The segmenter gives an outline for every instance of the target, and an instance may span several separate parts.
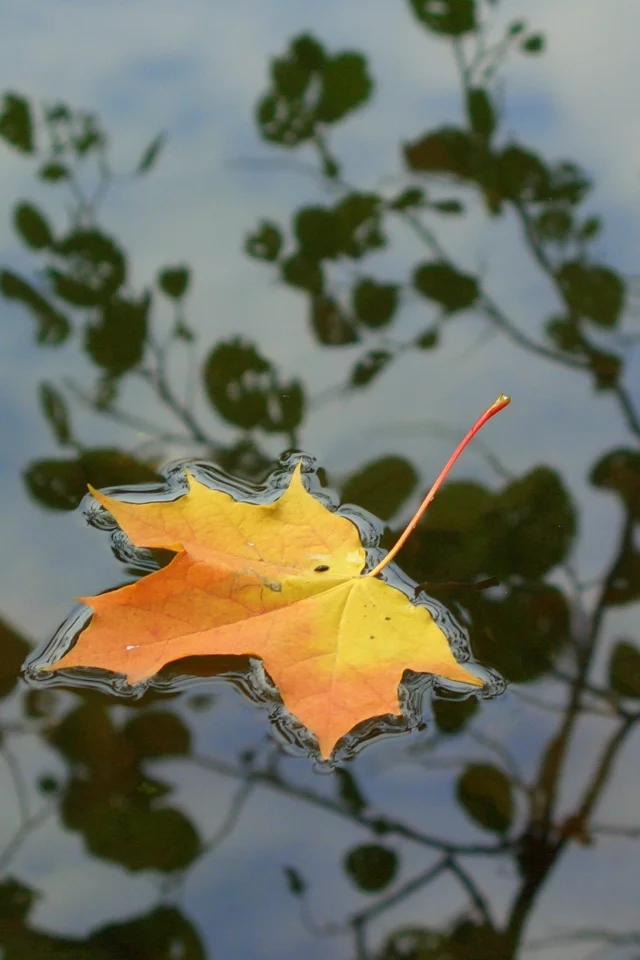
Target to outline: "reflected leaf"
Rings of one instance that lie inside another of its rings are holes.
[[[610,269],[595,265],[586,265],[578,261],[571,261],[564,264],[558,272],[558,278],[561,284],[568,306],[579,316],[590,320],[601,327],[610,328],[616,325],[623,307],[625,288],[619,276]]]
[[[513,481],[496,494],[473,482],[450,483],[439,493],[405,549],[407,557],[429,557],[429,569],[412,571],[418,581],[469,579],[483,573],[507,581],[516,576],[537,581],[565,558],[575,537],[577,525],[573,504],[559,476],[548,467],[537,467],[523,477]]]
[[[37,342],[52,345],[58,345],[65,341],[69,335],[71,329],[69,320],[49,303],[46,298],[21,277],[9,270],[1,270],[0,275],[0,291],[5,298],[21,302],[31,313],[39,323],[36,336]]]
[[[291,286],[305,290],[313,294],[320,294],[323,288],[324,282],[322,267],[318,262],[300,253],[296,253],[284,260],[281,264],[282,280]]]
[[[53,234],[49,225],[42,213],[32,204],[26,202],[20,202],[14,209],[14,226],[24,243],[32,249],[39,250],[52,246],[54,242]]]
[[[380,283],[372,278],[366,277],[360,279],[353,289],[352,297],[353,309],[355,315],[360,322],[372,329],[377,329],[390,323],[398,306],[399,298],[399,285]]]
[[[238,339],[226,342],[219,342],[209,354],[204,366],[204,383],[208,398],[219,414],[230,423],[245,429],[259,428],[269,432],[292,432],[302,420],[304,405],[303,389],[298,380],[279,384],[270,362],[260,355],[254,346]]]
[[[365,844],[353,848],[346,854],[344,862],[345,870],[351,879],[360,890],[369,893],[375,893],[385,888],[394,880],[399,866],[398,856],[393,849],[377,844]]]
[[[52,429],[57,442],[65,446],[71,439],[71,432],[69,416],[67,406],[63,396],[51,384],[44,382],[40,384],[40,401],[43,412]]]
[[[0,883],[0,942],[5,960],[104,960],[121,960],[125,957],[140,960],[206,960],[205,949],[194,927],[175,906],[163,906],[154,907],[147,913],[122,922],[108,924],[82,938],[74,938],[58,933],[46,933],[27,924],[28,915],[40,896],[36,891],[9,877]]]
[[[529,54],[536,54],[542,52],[544,48],[544,37],[540,34],[533,34],[525,39],[521,45],[522,51]]]
[[[381,952],[375,960],[443,960],[442,946],[446,937],[437,932],[417,927],[406,926],[394,931],[388,937]],[[459,960],[453,954],[448,958],[445,953],[446,960]],[[477,956],[474,960],[481,960]]]
[[[349,112],[356,109],[368,100],[372,90],[373,84],[367,69],[367,62],[362,54],[354,52],[343,52],[327,60],[322,67],[322,85],[317,107],[317,120],[324,123],[334,123],[341,119]]]
[[[573,226],[573,220],[570,212],[563,207],[550,205],[537,216],[534,221],[534,229],[541,241],[562,244],[569,240]]]
[[[464,213],[464,206],[459,200],[446,200],[444,201],[438,201],[430,204],[430,208],[442,214],[449,215],[459,215]]]
[[[190,732],[181,719],[175,714],[168,711],[155,710],[134,715],[130,721],[125,725],[123,732],[126,738],[130,741],[137,756],[141,758],[152,758],[185,755],[189,753],[191,744],[191,737]]]
[[[640,520],[640,455],[637,451],[625,448],[618,448],[603,455],[592,468],[590,475],[590,481],[594,486],[615,491],[620,497],[631,518],[635,520]]]
[[[62,272],[51,266],[47,272],[57,296],[75,306],[88,307],[97,305],[113,296],[125,281],[126,267],[124,255],[114,240],[96,229],[74,231],[56,245],[56,253],[66,261],[69,272]]]
[[[609,663],[609,685],[614,692],[625,697],[640,698],[640,650],[636,644],[628,640],[618,640],[614,646]]]
[[[38,174],[41,180],[53,183],[58,182],[61,180],[69,179],[70,175],[68,167],[64,164],[57,162],[48,162],[41,167]]]
[[[132,484],[159,481],[159,475],[151,465],[118,450],[105,448],[84,451],[79,457],[71,459],[45,459],[34,461],[23,471],[23,479],[32,497],[44,507],[59,510],[75,510],[88,490],[88,484],[100,488],[123,484]]]
[[[283,869],[287,883],[288,888],[290,893],[297,897],[303,896],[306,892],[307,883],[296,868],[289,866],[285,866]]]
[[[153,870],[169,872],[186,868],[199,854],[201,847],[197,832],[186,816],[178,810],[170,807],[152,807],[141,805],[139,800],[119,795],[96,796],[92,785],[77,780],[70,783],[61,805],[61,810],[65,824],[71,829],[81,832],[89,851],[98,858],[121,865],[130,871]]]
[[[415,187],[404,189],[393,201],[389,201],[389,209],[400,211],[408,210],[422,206],[425,201],[425,195],[422,189]]]
[[[333,209],[318,206],[301,208],[296,214],[294,221],[294,232],[303,255],[314,261],[325,259],[335,259],[343,253],[345,248],[343,232],[339,217]]]
[[[136,174],[140,175],[149,172],[156,163],[158,158],[167,138],[166,133],[162,132],[154,138],[144,151],[136,168]]]
[[[640,553],[632,543],[628,543],[610,573],[603,599],[604,603],[608,605],[620,605],[637,601],[640,597]]]
[[[280,254],[283,244],[283,240],[281,232],[277,224],[270,221],[262,221],[255,233],[249,235],[245,242],[245,250],[252,257],[269,262],[273,262],[277,260]]]
[[[553,665],[555,659],[570,637],[570,617],[566,599],[560,589],[544,584],[532,590],[514,589],[502,601],[476,597],[465,599],[465,606],[471,614],[473,626],[473,651],[480,661],[492,667],[509,681],[516,683],[530,682],[547,672]]]
[[[207,953],[198,933],[192,924],[180,911],[176,906],[163,905],[155,908],[145,915],[122,922],[107,925],[91,935],[88,942],[93,960],[101,960],[103,953],[111,960],[121,960],[126,956],[138,960],[206,960]]]
[[[356,326],[350,318],[346,316],[335,299],[320,294],[313,297],[310,302],[311,314],[310,319],[313,332],[319,343],[328,346],[343,346],[357,342],[359,338]]]
[[[550,175],[545,165],[537,155],[518,146],[511,145],[504,149],[498,159],[500,185],[505,195],[517,200],[536,201],[542,202],[550,198]]]
[[[367,803],[354,776],[348,768],[344,766],[335,769],[335,775],[338,787],[338,794],[341,801],[347,808],[357,813],[361,813],[367,807]]]
[[[548,467],[536,467],[519,480],[515,480],[497,496],[490,521],[494,539],[493,554],[495,561],[493,573],[501,579],[516,574],[533,579],[540,578],[565,558],[576,533],[577,526],[575,510],[570,497],[558,474]]]
[[[433,719],[439,731],[446,734],[456,734],[465,728],[478,709],[479,705],[477,698],[473,697],[463,700],[444,699],[440,697],[433,697],[432,701]]]
[[[587,347],[586,352],[588,357],[590,368],[594,376],[594,384],[596,390],[604,390],[613,389],[616,385],[619,379],[622,369],[622,360],[616,354]]]
[[[414,342],[416,347],[422,350],[431,350],[438,346],[439,342],[439,332],[437,328],[426,329],[422,334],[418,336]]]
[[[457,799],[466,812],[475,823],[484,828],[500,834],[506,833],[512,823],[514,814],[514,806],[511,783],[504,773],[498,768],[490,764],[476,763],[467,766],[457,783],[456,791]]]
[[[157,283],[160,288],[169,298],[177,300],[184,296],[187,290],[190,279],[190,269],[185,266],[177,266],[179,267],[165,268],[158,273]]]
[[[0,135],[6,143],[23,153],[34,153],[34,135],[33,124],[29,102],[25,97],[14,93],[4,93],[0,115]]]
[[[444,127],[427,134],[412,143],[405,144],[403,149],[406,163],[410,169],[421,172],[447,174],[469,180],[474,174],[477,147],[469,133],[456,127]]]
[[[351,372],[350,381],[351,385],[355,387],[367,386],[371,381],[380,374],[392,359],[392,355],[388,351],[382,350],[371,350],[362,357],[353,367]]]
[[[259,101],[256,112],[256,119],[263,138],[286,147],[294,147],[314,137],[318,125],[336,123],[368,100],[373,86],[364,56],[357,51],[343,51],[333,56],[326,53],[322,44],[310,35],[300,35],[293,39],[285,56],[273,60],[270,70],[272,85]],[[334,162],[327,171],[329,175],[335,175],[336,170]]]
[[[448,314],[467,308],[472,305],[478,296],[479,290],[478,283],[475,277],[458,271],[443,261],[420,264],[415,270],[413,276],[413,284],[416,290],[423,296],[440,304]]]
[[[132,871],[152,869],[168,872],[186,867],[200,853],[200,842],[197,832],[186,816],[178,810],[160,803],[171,790],[169,786],[145,776],[140,763],[147,757],[158,757],[175,751],[163,751],[139,716],[119,730],[114,724],[111,713],[96,701],[85,703],[68,714],[57,727],[49,732],[48,739],[72,764],[70,778],[64,787],[60,807],[63,819],[68,828],[81,832],[88,848],[95,856],[121,865]],[[176,740],[179,719],[172,727],[173,747],[183,748],[186,730],[181,731],[182,743]],[[165,710],[159,714],[161,723],[168,729]]]
[[[409,0],[412,9],[417,19],[429,29],[435,32],[450,36],[458,36],[476,29],[475,0]]]
[[[15,687],[21,676],[22,665],[30,651],[31,645],[26,638],[2,618],[0,618],[0,649],[2,653],[0,660],[0,698],[6,697]]]
[[[367,193],[360,193],[353,191],[346,196],[335,208],[336,215],[340,224],[342,235],[343,252],[348,256],[354,259],[359,259],[371,250],[382,248],[386,243],[386,239],[382,231],[381,208],[381,200],[377,194]]]
[[[137,366],[142,359],[147,338],[147,328],[151,299],[150,295],[146,294],[138,301],[128,300],[121,296],[115,297],[103,305],[99,312],[99,320],[95,323],[89,323],[85,329],[85,349],[95,364],[108,372],[111,377],[118,377]]]
[[[355,504],[369,511],[384,521],[389,520],[399,509],[416,488],[418,481],[418,475],[412,464],[404,458],[393,456],[386,456],[366,464],[359,470],[348,478],[341,488],[341,501]]]
[[[483,139],[489,140],[495,131],[497,124],[497,120],[491,100],[486,90],[479,88],[469,88],[467,95],[467,114],[472,131]]]
[[[584,339],[580,330],[579,324],[575,319],[559,316],[551,316],[544,326],[548,335],[557,346],[562,350],[575,353],[583,351],[584,345]]]

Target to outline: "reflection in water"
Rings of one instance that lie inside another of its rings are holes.
[[[587,477],[591,488],[613,494],[620,511],[596,581],[577,571],[577,551],[591,520],[556,461],[516,470],[497,461],[495,483],[453,480],[444,488],[403,553],[402,566],[416,582],[434,584],[497,577],[501,585],[486,592],[443,590],[437,596],[469,628],[474,655],[509,679],[517,713],[496,726],[489,717],[501,704],[435,697],[427,730],[372,747],[322,778],[278,740],[272,740],[222,684],[168,682],[125,704],[99,689],[26,688],[18,678],[31,643],[8,618],[0,623],[1,757],[7,782],[0,891],[0,947],[7,960],[30,958],[348,957],[357,960],[508,960],[535,946],[541,957],[583,958],[595,947],[633,957],[639,931],[610,904],[629,902],[619,866],[606,861],[607,843],[640,838],[637,819],[607,817],[604,792],[633,785],[633,765],[623,765],[640,719],[640,649],[630,626],[616,634],[622,614],[640,599],[637,523],[640,518],[640,417],[627,374],[633,343],[630,281],[601,257],[602,220],[590,210],[590,180],[575,161],[549,162],[538,149],[508,135],[498,92],[507,58],[542,54],[546,38],[516,19],[499,35],[484,27],[488,4],[468,0],[409,0],[408,9],[428,51],[447,43],[460,76],[459,121],[404,132],[402,183],[389,194],[347,172],[340,135],[374,95],[375,66],[359,51],[299,33],[271,63],[269,84],[256,106],[257,132],[279,155],[314,157],[314,174],[327,196],[301,203],[287,225],[257,211],[244,243],[248,257],[303,299],[312,348],[306,369],[285,373],[276,338],[201,337],[188,307],[195,280],[186,263],[159,264],[153,283],[140,285],[126,246],[108,226],[106,196],[120,182],[150,177],[168,148],[159,136],[143,152],[131,175],[113,173],[109,141],[97,117],[59,103],[41,108],[17,90],[5,93],[0,112],[0,138],[35,166],[38,200],[17,199],[11,219],[23,252],[1,269],[0,292],[31,317],[38,351],[76,344],[64,377],[39,384],[39,406],[60,454],[41,456],[32,444],[22,478],[33,503],[50,512],[76,509],[90,483],[96,487],[161,482],[160,466],[180,448],[248,481],[260,481],[272,467],[272,450],[299,446],[311,414],[332,416],[331,400],[382,390],[386,374],[411,355],[436,363],[455,323],[481,324],[532,364],[584,382],[585,424],[604,395],[621,424],[615,442],[606,433]],[[523,324],[504,307],[479,269],[468,267],[451,225],[463,224],[476,196],[493,225],[513,218],[531,272],[554,296],[540,323]],[[386,521],[382,545],[394,542],[404,505],[426,484],[415,464],[393,450],[339,479],[340,495]],[[74,855],[88,891],[96,869],[121,871],[106,897],[96,898],[80,924],[66,902],[61,917],[46,912]],[[344,384],[331,377],[318,397],[307,386],[317,360],[333,351],[351,364]],[[100,445],[85,428],[85,412],[111,426],[110,442]],[[44,188],[65,196],[68,220],[48,211]],[[148,571],[150,559],[124,555],[132,576]],[[132,401],[131,385],[151,391],[151,407]],[[93,374],[90,387],[83,386],[77,368],[80,354]],[[412,254],[397,239],[399,226],[416,239]],[[420,329],[412,329],[406,308],[422,307]],[[134,899],[138,877],[149,879],[144,898]],[[70,836],[82,838],[82,852],[62,846]]]

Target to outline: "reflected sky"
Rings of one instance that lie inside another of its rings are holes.
[[[331,145],[358,184],[392,196],[404,181],[398,145],[441,123],[460,121],[459,87],[450,50],[417,28],[405,3],[390,0],[314,5],[281,0],[198,3],[137,3],[25,0],[4,12],[0,49],[4,86],[41,102],[61,101],[96,112],[112,137],[115,168],[130,171],[153,136],[165,129],[169,139],[156,168],[145,180],[115,184],[101,218],[131,253],[132,282],[141,289],[163,264],[188,263],[195,274],[188,302],[189,319],[206,343],[240,333],[258,344],[286,378],[301,374],[311,396],[321,397],[305,420],[299,443],[325,467],[335,485],[364,462],[389,453],[407,456],[427,481],[434,478],[462,430],[502,391],[512,394],[515,402],[486,432],[485,445],[516,474],[544,462],[559,470],[582,510],[575,563],[585,580],[597,576],[609,558],[620,513],[617,500],[587,484],[588,469],[603,450],[631,442],[614,401],[606,392],[594,397],[591,382],[520,351],[472,319],[456,319],[437,352],[406,354],[368,390],[327,399],[324,393],[346,377],[360,348],[320,349],[311,341],[303,296],[276,282],[270,269],[244,254],[244,238],[262,218],[286,223],[296,207],[331,197],[311,169],[311,152],[305,148],[291,156],[260,141],[253,119],[254,105],[266,86],[267,63],[299,32],[314,31],[331,49],[354,48],[367,54],[377,87],[371,102],[338,127]],[[615,13],[595,0],[572,4],[504,0],[492,13],[496,28],[524,16],[549,39],[542,57],[511,57],[500,87],[505,129],[550,158],[575,158],[596,181],[588,207],[606,222],[595,250],[622,275],[635,274],[640,251],[638,153],[640,122],[633,97],[640,9],[628,4]],[[32,322],[18,306],[4,301],[0,368],[0,479],[4,495],[2,533],[7,564],[0,582],[0,610],[35,643],[48,638],[78,596],[98,592],[119,581],[122,571],[102,539],[76,514],[46,512],[29,498],[20,476],[28,459],[60,454],[36,404],[39,380],[91,382],[91,366],[74,345],[46,351],[33,345]],[[337,866],[346,847],[362,840],[351,824],[260,787],[247,805],[240,828],[185,881],[184,902],[217,958],[350,958],[350,939],[317,940],[304,925],[283,880],[282,863],[311,863],[313,913],[318,923],[333,921],[368,901],[350,888]],[[77,836],[48,821],[29,841],[12,864],[12,872],[47,893],[30,916],[37,927],[78,937],[112,918],[127,918],[156,902],[155,878],[127,876],[122,869],[87,858]],[[519,327],[534,325],[555,307],[554,295],[522,246],[519,227],[510,216],[489,222],[470,193],[468,216],[441,221],[438,238],[470,272],[477,272]],[[545,890],[530,930],[531,938],[593,922],[593,903],[611,928],[632,928],[637,862],[630,844],[601,838],[596,851],[575,847]],[[363,751],[357,766],[380,810],[470,842],[486,839],[453,803],[447,774],[435,771],[426,778],[407,753],[417,737],[379,742]],[[30,275],[34,260],[17,244],[9,212],[18,198],[29,197],[62,220],[66,206],[59,195],[34,179],[30,161],[4,148],[0,150],[0,261]],[[184,713],[198,730],[199,751],[232,756],[264,738],[267,716],[218,684],[211,714]],[[167,760],[179,800],[208,837],[224,819],[233,794],[229,780]],[[484,730],[506,740],[526,765],[550,718],[542,711],[527,711],[515,690],[484,708]],[[460,895],[448,882],[407,901],[372,926],[372,943],[396,925],[443,921]],[[597,818],[603,822],[632,823],[640,760],[636,740],[619,761],[622,771]],[[388,248],[368,261],[368,269],[401,282],[422,254],[403,225],[395,225]],[[139,443],[146,438],[78,408],[77,431],[94,445]],[[457,474],[496,487],[499,480],[478,446],[456,468]],[[603,736],[596,721],[582,733],[568,790],[589,773],[584,759]],[[482,865],[484,892],[506,907],[515,878]],[[606,640],[637,631],[637,609],[624,607],[609,616]],[[122,403],[153,419],[158,401],[140,386],[126,386]],[[414,296],[403,303],[402,330],[408,336],[425,326],[425,303]],[[28,770],[50,770],[59,760],[34,740]],[[284,761],[297,783],[319,785],[305,759]],[[627,381],[640,401],[638,349],[629,351]],[[408,845],[400,847],[408,875],[425,864]],[[11,835],[17,811],[3,804],[0,831]],[[580,960],[588,953],[583,944],[549,956]],[[233,431],[210,415],[211,433],[224,441]],[[540,683],[539,699],[552,702],[557,691]],[[277,458],[281,438],[275,435],[265,446]],[[175,446],[170,457],[198,453]],[[220,735],[221,716],[233,748]],[[418,493],[399,518],[407,519]],[[596,668],[605,676],[604,652]],[[475,747],[459,742],[461,755]]]

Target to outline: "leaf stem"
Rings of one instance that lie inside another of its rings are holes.
[[[456,448],[412,519],[396,543],[379,564],[365,576],[377,576],[394,558],[402,548],[417,525],[420,519],[435,496],[457,459],[476,433],[480,430],[485,423],[507,406],[511,402],[508,396],[501,394],[498,398],[477,420]]]

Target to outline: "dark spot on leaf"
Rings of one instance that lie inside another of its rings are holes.
[[[318,572],[320,573],[329,571],[330,567],[329,566],[325,564],[320,564],[322,565],[319,565],[314,568],[314,572]]]

